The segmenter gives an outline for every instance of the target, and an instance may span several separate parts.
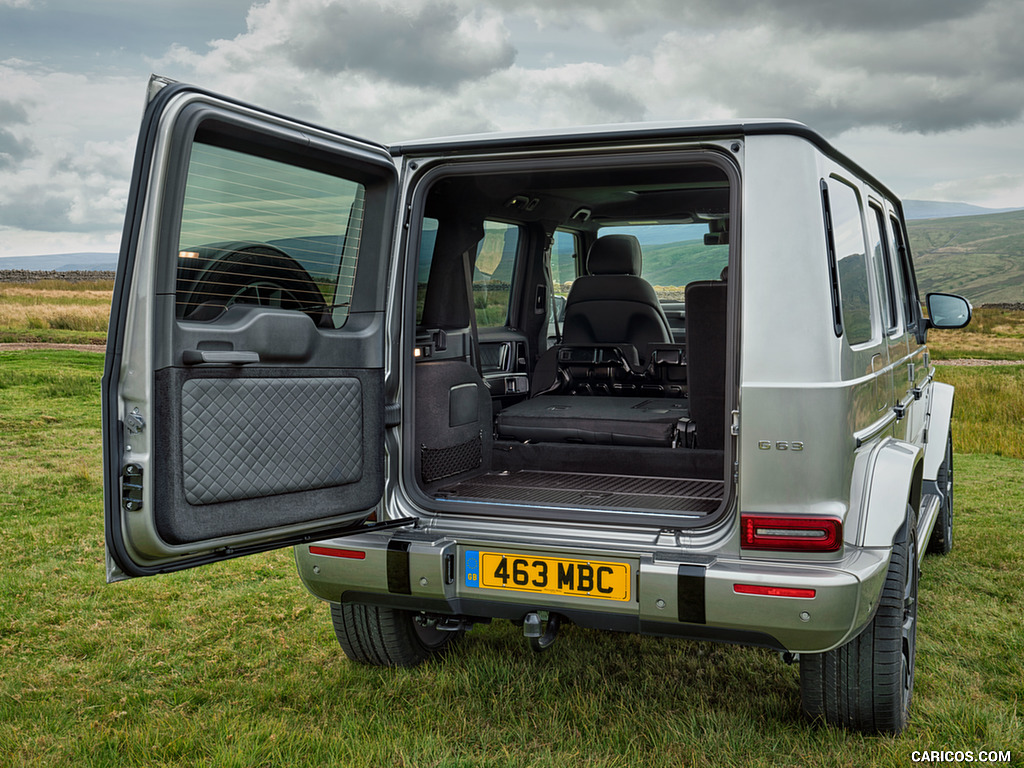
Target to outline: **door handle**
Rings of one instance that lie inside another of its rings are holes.
[[[183,364],[188,365],[210,364],[229,365],[242,365],[261,362],[259,352],[250,351],[218,350],[184,350],[183,355]]]

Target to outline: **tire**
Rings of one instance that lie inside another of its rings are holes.
[[[332,604],[330,610],[335,634],[346,655],[353,661],[374,666],[395,667],[413,667],[436,655],[443,654],[462,633],[461,631],[444,631],[422,625],[417,620],[420,615],[415,612],[385,607],[350,603]]]
[[[290,256],[274,248],[258,246],[251,246],[224,254],[211,261],[197,274],[187,273],[192,286],[186,288],[184,279],[179,287],[179,299],[184,301],[186,318],[196,320],[210,319],[231,305],[244,304],[303,311],[320,326],[326,321],[325,298],[308,272]]]
[[[800,658],[800,680],[802,709],[808,717],[870,734],[899,734],[906,726],[912,697],[916,651],[917,595],[918,578],[916,534],[912,510],[908,510],[908,523],[895,542],[886,579],[875,616],[862,633],[842,647],[820,654],[802,654]]]
[[[947,439],[944,459],[938,470],[936,482],[942,497],[939,513],[929,540],[926,553],[944,555],[951,551],[953,543],[953,514],[954,492],[953,453],[952,434]]]

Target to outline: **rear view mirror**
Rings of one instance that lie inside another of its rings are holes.
[[[929,327],[944,329],[953,329],[965,327],[970,321],[972,314],[972,307],[966,299],[957,295],[937,293],[927,294],[926,298],[929,315]]]

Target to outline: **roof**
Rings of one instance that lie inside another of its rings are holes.
[[[623,142],[640,143],[701,139],[725,139],[761,135],[787,135],[801,138],[812,144],[827,156],[846,166],[887,196],[894,205],[901,209],[900,198],[872,174],[836,148],[823,136],[803,123],[791,119],[771,118],[730,121],[651,122],[598,125],[551,129],[459,135],[406,141],[387,145],[393,155],[461,154],[514,149],[534,149],[568,147],[585,144],[606,144]]]

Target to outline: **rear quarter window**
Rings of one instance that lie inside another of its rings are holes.
[[[860,199],[853,187],[835,178],[829,178],[826,183],[825,207],[830,225],[827,229],[830,253],[836,268],[834,279],[838,279],[839,316],[841,320],[841,330],[851,346],[871,341],[872,329],[869,273]]]

